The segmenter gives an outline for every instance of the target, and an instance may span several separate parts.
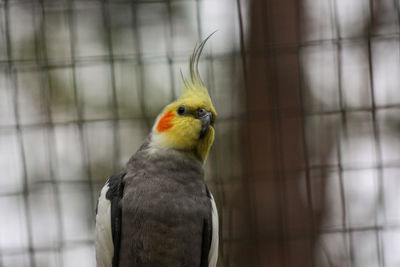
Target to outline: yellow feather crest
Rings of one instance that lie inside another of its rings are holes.
[[[182,79],[183,81],[185,86],[184,87],[185,91],[190,90],[202,91],[208,95],[208,91],[203,82],[200,76],[198,65],[199,65],[199,60],[205,45],[207,42],[216,31],[215,31],[208,36],[198,45],[196,45],[190,58],[189,66],[190,78],[189,80],[183,77],[183,75],[181,71]]]
[[[184,83],[183,91],[183,95],[176,102],[184,102],[187,104],[191,102],[191,100],[196,99],[198,100],[201,99],[205,106],[209,107],[214,115],[216,115],[216,112],[212,104],[211,98],[207,88],[204,84],[201,78],[199,70],[199,60],[205,45],[210,38],[216,31],[215,31],[208,36],[198,45],[196,45],[190,58],[189,67],[189,75],[190,73],[189,79],[185,78],[181,72],[182,79]]]

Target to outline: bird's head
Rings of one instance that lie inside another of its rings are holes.
[[[182,96],[164,108],[157,118],[152,130],[152,137],[151,144],[155,146],[167,149],[172,149],[184,151],[191,153],[202,161],[205,160],[212,145],[214,138],[214,124],[217,114],[213,105],[207,89],[204,85],[200,77],[198,69],[198,62],[204,45],[210,36],[196,47],[190,59],[190,79],[183,78],[184,84],[184,92]]]

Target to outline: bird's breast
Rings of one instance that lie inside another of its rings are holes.
[[[169,263],[165,266],[199,266],[201,252],[202,234],[204,220],[210,213],[210,206],[209,201],[204,191],[204,183],[198,182],[183,183],[178,180],[157,177],[153,178],[139,178],[126,186],[122,203],[122,219],[123,223],[121,247],[127,247],[128,254],[120,257],[131,258],[141,266],[164,266],[164,262]]]

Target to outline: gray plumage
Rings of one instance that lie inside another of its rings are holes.
[[[128,267],[137,266],[148,267],[152,266],[157,267],[180,267],[208,266],[208,262],[202,262],[202,257],[207,259],[208,252],[203,251],[203,242],[210,243],[210,238],[203,240],[205,235],[209,237],[211,224],[210,219],[211,209],[210,200],[207,195],[202,164],[197,158],[184,152],[173,150],[165,150],[157,148],[149,148],[147,140],[130,160],[122,171],[125,175],[123,180],[124,184],[124,192],[121,200],[122,216],[122,230],[119,257],[119,267]],[[153,149],[158,149],[156,154]],[[209,231],[204,235],[204,230]]]

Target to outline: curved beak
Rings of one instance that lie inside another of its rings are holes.
[[[201,139],[205,137],[208,131],[209,127],[211,123],[212,114],[211,112],[207,112],[206,114],[201,117],[198,118],[201,122],[202,125],[200,133],[200,137],[199,138]]]

